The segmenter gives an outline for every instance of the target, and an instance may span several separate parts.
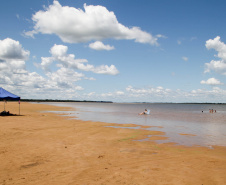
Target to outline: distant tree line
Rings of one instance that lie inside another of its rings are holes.
[[[56,100],[50,99],[22,99],[19,101],[24,102],[80,102],[95,103],[114,103],[111,101],[99,101],[83,100],[60,100],[54,99]]]

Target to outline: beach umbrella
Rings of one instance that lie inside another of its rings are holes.
[[[4,102],[4,112],[5,110],[5,104],[7,100],[11,100],[14,101],[12,100],[17,101],[18,99],[19,103],[19,115],[20,113],[20,97],[16,95],[9,92],[1,87],[0,88],[0,100],[3,100]]]

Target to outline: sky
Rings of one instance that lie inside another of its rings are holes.
[[[170,102],[181,103],[185,102],[212,103],[226,103],[226,15],[225,11],[226,1],[220,0],[112,0],[19,0],[1,1],[0,12],[0,86],[24,99],[51,99],[104,101],[123,102]]]

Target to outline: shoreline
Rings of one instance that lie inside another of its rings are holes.
[[[169,144],[158,144],[154,141],[160,139],[165,139],[165,135],[163,132],[143,130],[142,128],[137,130],[107,127],[111,124],[100,122],[83,121],[57,115],[56,113],[44,112],[42,111],[54,111],[71,110],[71,108],[52,106],[54,105],[23,103],[21,105],[21,116],[12,116],[0,117],[0,122],[1,126],[0,133],[0,160],[1,164],[0,171],[0,184],[88,184],[92,185],[99,184],[170,184],[226,184],[226,179],[225,175],[226,169],[226,147],[216,146],[212,149],[204,147],[191,147]],[[18,113],[18,104],[10,102],[5,107],[11,112]],[[147,138],[147,135],[151,135],[151,140],[142,142],[138,141]],[[122,126],[124,124],[116,124]]]

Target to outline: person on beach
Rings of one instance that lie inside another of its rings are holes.
[[[145,111],[141,113],[139,113],[139,115],[148,114],[148,112],[146,108]]]

